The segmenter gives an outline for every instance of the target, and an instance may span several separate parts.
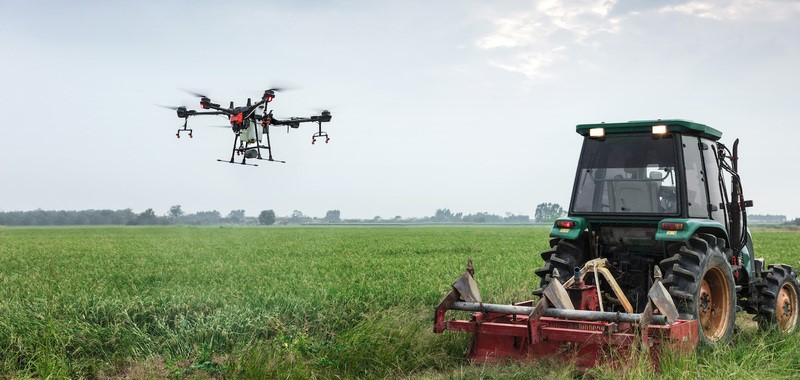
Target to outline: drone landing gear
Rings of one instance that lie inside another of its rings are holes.
[[[240,142],[239,148],[236,147],[239,140],[240,132],[235,133],[233,145],[232,150],[232,154],[230,160],[217,159],[218,162],[222,162],[226,163],[235,164],[235,156],[244,154],[242,161],[238,164],[244,165],[259,166],[255,164],[248,164],[246,161],[250,154],[249,150],[256,150],[253,148],[248,148],[247,144]],[[260,150],[256,155],[248,158],[258,158],[260,155]]]
[[[317,138],[321,138],[323,137],[325,138],[325,142],[326,144],[328,143],[330,139],[327,133],[325,132],[316,132],[312,137],[312,145],[315,144]]]
[[[256,158],[256,159],[270,162],[281,163],[286,163],[285,161],[272,159],[272,158],[267,159],[265,158]]]
[[[237,162],[221,159],[217,159],[218,162],[243,165],[252,166],[258,166],[257,164],[253,164],[244,162]]]
[[[243,155],[243,163],[247,159],[254,159],[272,162],[285,163],[285,161],[272,159],[271,151],[270,146],[258,145],[256,146],[240,146],[240,148],[236,149],[236,155]],[[266,150],[270,153],[268,158],[262,157],[261,152],[262,148]]]
[[[188,132],[188,136],[191,138],[193,137],[192,133],[193,131],[192,129],[188,129],[187,126],[188,121],[188,117],[183,119],[185,119],[185,121],[183,127],[178,129],[176,134],[176,138],[180,138],[181,134],[181,132]]]

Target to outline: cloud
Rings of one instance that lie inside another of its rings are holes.
[[[490,61],[490,64],[496,67],[513,72],[521,73],[531,79],[545,79],[555,77],[545,69],[558,61],[565,58],[566,47],[561,46],[549,50],[533,52],[526,52],[515,55],[512,62],[494,61]]]
[[[476,47],[501,56],[489,60],[493,66],[509,71],[521,73],[531,79],[537,79],[553,77],[548,68],[569,57],[567,53],[571,46],[578,46],[589,42],[598,34],[619,32],[621,17],[610,14],[618,0],[543,0],[532,3],[528,10],[515,12],[515,16],[492,19],[494,30],[476,41]]]
[[[705,1],[690,1],[680,4],[659,8],[658,13],[677,13],[702,18],[723,21],[758,20],[783,20],[800,13],[800,2],[787,0],[707,0]]]
[[[649,21],[655,17],[674,19],[683,16],[729,23],[796,20],[800,15],[800,1],[794,0],[570,0],[534,0],[521,9],[507,9],[500,13],[484,10],[482,14],[491,14],[487,17],[492,29],[475,41],[475,46],[484,52],[492,66],[505,70],[522,74],[532,80],[537,80],[557,77],[556,68],[570,62],[586,67],[593,52],[601,51],[609,36],[623,33],[623,25],[636,26],[639,32],[647,33],[653,24]],[[660,32],[650,30],[655,36]]]
[[[530,20],[527,15],[512,19],[500,19],[494,21],[497,30],[491,34],[482,38],[477,41],[477,46],[483,49],[491,49],[503,47],[510,48],[530,45],[535,43],[543,37],[550,33],[542,29],[543,25],[541,23],[531,19]]]

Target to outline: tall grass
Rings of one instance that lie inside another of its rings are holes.
[[[159,228],[0,228],[0,376],[53,378],[225,376],[235,378],[571,378],[579,375],[567,366],[544,363],[532,365],[471,366],[465,360],[469,337],[463,333],[432,334],[431,320],[433,308],[463,270],[467,257],[473,257],[482,294],[488,301],[502,303],[528,299],[535,283],[533,270],[542,264],[538,252],[547,247],[547,229],[523,227],[431,227],[209,228],[171,227]],[[660,374],[671,377],[764,377],[791,377],[800,371],[800,341],[797,336],[761,335],[752,326],[738,335],[732,348],[672,358],[663,365]],[[759,232],[756,236],[756,252],[800,267],[796,249],[800,234],[781,232]],[[657,377],[647,365],[639,364],[626,371],[602,367],[591,374],[596,377]]]

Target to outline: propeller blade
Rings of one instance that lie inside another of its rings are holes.
[[[323,113],[324,112],[331,112],[340,108],[342,107],[339,105],[338,105],[333,107],[319,108],[307,108],[310,110],[319,114]]]
[[[195,97],[202,98],[209,98],[208,96],[201,93],[184,89],[179,89],[182,91]]]
[[[169,106],[157,104],[154,104],[155,106],[172,110],[177,110],[181,108],[187,108],[184,106]]]
[[[266,85],[266,91],[283,92],[297,90],[303,88],[299,84],[289,81],[269,81]],[[264,91],[263,89],[256,91],[248,91],[249,93],[256,92],[260,92]]]

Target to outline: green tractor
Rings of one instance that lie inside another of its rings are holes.
[[[747,222],[746,208],[752,206],[752,201],[744,199],[738,168],[738,138],[731,150],[719,142],[722,132],[705,125],[682,120],[657,120],[577,125],[577,132],[585,137],[580,157],[568,216],[557,220],[551,232],[550,249],[541,253],[545,265],[535,272],[541,279],[537,295],[552,281],[554,269],[562,283],[568,280],[574,269],[595,258],[606,258],[611,272],[635,310],[641,312],[648,300],[647,291],[653,283],[653,269],[656,265],[663,274],[662,283],[668,290],[682,319],[699,320],[699,342],[709,344],[729,341],[734,331],[736,312],[742,310],[754,315],[761,328],[774,327],[785,333],[795,332],[798,322],[798,283],[796,271],[784,264],[765,265],[763,258],[756,259]],[[621,309],[622,304],[605,292],[610,310]]]
[[[792,333],[798,329],[798,281],[796,271],[784,264],[766,265],[763,259],[755,258],[745,210],[753,204],[744,198],[738,170],[738,139],[730,149],[719,142],[722,133],[708,126],[682,120],[660,120],[577,125],[577,132],[584,136],[568,216],[556,220],[550,234],[550,248],[541,254],[545,265],[534,272],[540,277],[540,287],[532,293],[540,298],[508,304],[494,304],[483,301],[475,277],[476,270],[470,259],[466,269],[435,309],[434,332],[457,331],[473,333],[468,358],[478,363],[513,358],[536,360],[545,357],[572,358],[581,369],[595,366],[612,352],[628,352],[641,346],[656,361],[664,349],[688,352],[699,344],[713,346],[729,342],[735,330],[736,313],[742,310],[754,315],[760,328]],[[474,312],[469,320],[448,319],[445,314],[451,310]]]

